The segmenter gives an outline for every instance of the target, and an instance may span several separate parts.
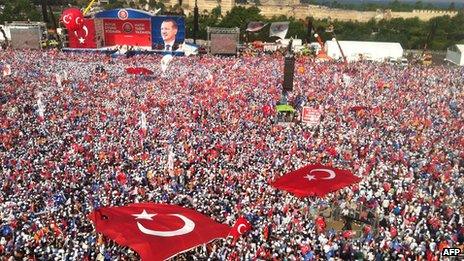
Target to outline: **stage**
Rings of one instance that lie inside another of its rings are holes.
[[[141,10],[128,8],[126,9],[120,9],[106,10],[84,18],[82,24],[82,28],[72,31],[67,31],[66,36],[65,44],[62,50],[66,52],[93,52],[104,53],[118,56],[123,55],[128,56],[142,54],[170,54],[174,56],[184,55],[183,44],[185,40],[185,18],[182,16],[160,16]]]

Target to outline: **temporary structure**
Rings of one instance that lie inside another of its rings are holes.
[[[446,57],[445,60],[446,60],[453,63],[457,65],[463,66],[464,64],[464,44],[455,44],[447,49]]]
[[[393,59],[401,59],[403,55],[403,49],[400,43],[392,42],[379,42],[357,41],[339,41],[340,47],[337,45],[336,41],[333,40],[325,42],[325,46],[326,52],[328,56],[334,59],[341,59],[342,55],[340,49],[341,48],[348,61],[356,61],[361,59],[377,61],[383,61]]]

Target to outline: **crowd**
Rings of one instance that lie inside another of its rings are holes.
[[[0,78],[0,187],[0,260],[135,260],[137,254],[96,233],[86,214],[101,206],[120,206],[136,202],[152,202],[178,204],[199,211],[221,223],[232,225],[239,216],[245,216],[254,227],[234,245],[228,240],[218,240],[180,255],[177,260],[438,260],[443,247],[463,247],[464,239],[464,88],[464,68],[453,67],[400,66],[362,62],[347,64],[315,61],[307,57],[298,58],[295,67],[295,85],[287,100],[297,108],[306,105],[322,109],[322,117],[319,126],[310,126],[297,122],[292,125],[280,125],[275,122],[275,112],[263,110],[265,106],[274,108],[280,97],[284,57],[277,55],[254,57],[174,57],[165,73],[160,72],[160,56],[141,56],[113,58],[91,53],[75,54],[70,53],[8,50],[0,53],[0,63],[11,65],[12,75]],[[288,193],[276,190],[269,185],[275,178],[310,163],[319,163],[350,170],[363,179],[360,183],[320,198],[297,198]],[[376,225],[363,224],[360,234],[350,236],[331,228],[317,229],[316,221],[322,210],[339,208],[343,217],[358,206],[362,206],[374,215]],[[144,67],[156,72],[150,76],[126,75],[125,67]],[[143,131],[140,120],[142,113],[146,116],[147,131]]]

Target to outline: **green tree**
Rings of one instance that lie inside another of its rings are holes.
[[[126,6],[126,3],[122,0],[110,0],[109,3],[104,6],[104,9],[111,9],[122,8]]]
[[[239,27],[242,31],[246,30],[248,23],[252,21],[263,21],[264,17],[260,13],[260,9],[255,6],[247,8],[240,6],[234,6],[231,11],[227,12],[220,24],[221,27],[230,27],[228,28]]]
[[[31,1],[27,0],[4,0],[4,8],[2,13],[0,13],[0,22],[23,21],[29,20],[32,21],[41,21],[42,19],[41,13],[39,11],[36,6],[33,5]]]

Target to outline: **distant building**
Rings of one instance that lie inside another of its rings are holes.
[[[363,11],[335,9],[324,6],[304,4],[300,4],[300,0],[262,0],[260,5],[256,6],[261,9],[261,14],[266,17],[279,16],[281,15],[292,16],[298,19],[305,19],[310,16],[319,19],[323,19],[327,18],[335,20],[346,21],[355,21],[366,22],[372,19],[376,20],[398,18],[413,18],[417,17],[421,20],[427,21],[435,17],[443,16],[447,15],[452,17],[457,15],[457,11],[422,10],[415,10],[411,12],[392,12],[391,10]],[[238,4],[233,0],[197,0],[200,12],[205,10],[210,11],[220,5],[223,16],[235,6],[239,6],[250,7],[255,5],[247,4]],[[182,6],[186,15],[192,12],[195,5],[195,0],[182,0]],[[166,0],[164,5],[171,6],[179,4],[179,0]]]

